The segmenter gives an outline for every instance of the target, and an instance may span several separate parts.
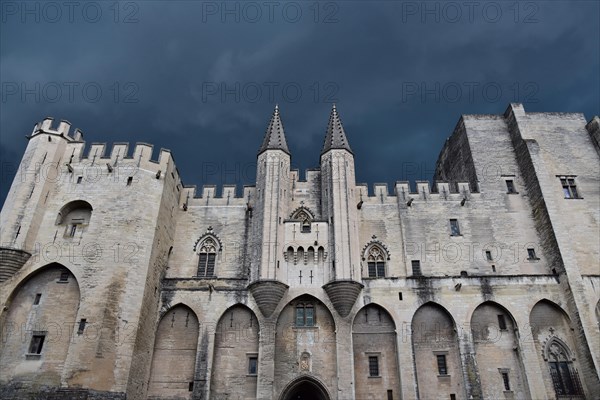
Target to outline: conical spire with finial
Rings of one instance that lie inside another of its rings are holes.
[[[352,153],[352,151],[350,147],[343,128],[342,123],[335,104],[333,104],[329,119],[325,140],[321,155],[328,151],[332,149],[344,149]]]
[[[282,122],[280,116],[279,109],[278,105],[276,105],[272,116],[266,131],[264,139],[262,145],[259,150],[259,154],[266,150],[275,149],[281,150],[289,154],[289,150],[287,145]]]

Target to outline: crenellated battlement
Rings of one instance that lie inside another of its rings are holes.
[[[32,132],[30,137],[40,134],[48,134],[61,136],[71,142],[78,142],[83,141],[83,132],[79,128],[75,128],[72,136],[70,135],[71,125],[70,121],[64,120],[60,120],[60,122],[56,123],[53,117],[47,117],[43,120],[35,124]]]
[[[443,181],[436,181],[432,188],[429,181],[416,181],[413,186],[409,181],[397,181],[394,187],[393,193],[389,192],[387,183],[374,183],[370,193],[367,183],[356,184],[357,197],[360,201],[368,203],[395,203],[399,201],[403,202],[434,201],[471,199],[472,195],[479,195],[478,191],[472,189],[469,182]]]
[[[215,185],[207,185],[202,186],[200,193],[197,186],[193,185],[183,187],[180,196],[180,207],[185,210],[189,207],[213,205],[220,206],[226,205],[251,207],[254,202],[255,190],[255,185],[244,185],[241,193],[236,184],[225,184],[220,188]]]

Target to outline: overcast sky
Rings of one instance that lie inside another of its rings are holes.
[[[68,120],[83,131],[87,142],[145,142],[171,149],[185,184],[254,184],[256,155],[275,103],[279,103],[293,166],[303,171],[317,166],[332,102],[336,103],[355,157],[357,181],[370,183],[430,179],[441,147],[462,114],[503,113],[510,102],[523,102],[527,111],[582,112],[588,121],[600,111],[600,6],[598,1],[479,1],[475,2],[351,1],[270,1],[244,2],[178,1],[18,2],[1,0],[0,68],[2,87],[0,130],[2,167],[0,199],[2,204],[35,123],[47,116]]]

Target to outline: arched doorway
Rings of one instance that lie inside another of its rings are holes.
[[[330,398],[325,388],[321,383],[314,379],[309,377],[301,377],[287,385],[280,398],[282,400],[329,400]]]

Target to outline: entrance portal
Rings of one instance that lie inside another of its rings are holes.
[[[300,378],[294,382],[290,383],[283,392],[281,398],[283,400],[329,400],[329,396],[325,388],[318,382],[310,378]]]

